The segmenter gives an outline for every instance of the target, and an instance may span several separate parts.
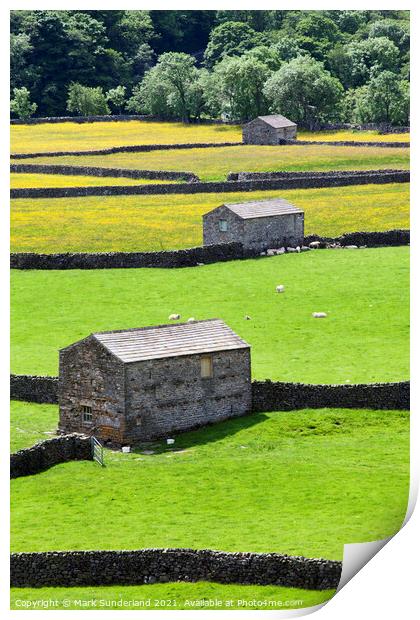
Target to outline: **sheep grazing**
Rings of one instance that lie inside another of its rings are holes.
[[[323,318],[327,317],[327,313],[323,312],[313,312],[312,315],[315,318]]]
[[[169,320],[179,320],[181,317],[181,315],[179,314],[172,314],[168,316]]]
[[[276,292],[278,293],[282,293],[286,290],[285,289],[284,285],[277,285],[276,288]]]
[[[189,317],[191,318],[188,318],[187,322],[194,322],[195,320],[195,318],[193,317]]]
[[[251,317],[249,315],[245,315],[244,319],[247,320],[251,320]]]

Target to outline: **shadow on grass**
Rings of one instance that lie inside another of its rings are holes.
[[[195,446],[217,442],[234,435],[239,432],[254,426],[262,422],[267,419],[267,415],[263,413],[255,413],[207,425],[198,429],[179,433],[168,433],[168,437],[175,437],[175,445],[166,445],[166,438],[136,445],[132,451],[139,454],[145,450],[149,450],[156,454],[167,452],[174,452],[187,449]]]

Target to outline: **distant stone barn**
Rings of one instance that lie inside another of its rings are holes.
[[[260,116],[251,121],[243,126],[243,144],[276,145],[281,144],[283,140],[295,140],[297,136],[297,124],[277,113],[276,115]]]
[[[264,251],[270,248],[279,248],[285,246],[295,247],[303,245],[304,235],[304,212],[292,204],[281,198],[233,204],[226,203],[203,215],[203,239],[204,245],[209,245],[236,242],[241,242],[245,250],[255,250]]]
[[[123,330],[95,333],[61,350],[59,358],[59,404],[60,410],[59,433],[79,432],[96,436],[102,440],[120,444],[129,444],[161,437],[180,431],[248,413],[251,408],[250,346],[230,329],[221,319],[208,320]]]

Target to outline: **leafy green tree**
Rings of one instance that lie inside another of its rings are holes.
[[[102,88],[98,87],[87,87],[77,83],[72,83],[68,89],[67,110],[71,112],[74,112],[82,116],[104,115],[111,114]]]
[[[14,97],[10,102],[10,108],[12,113],[17,115],[21,119],[27,119],[33,115],[37,109],[36,103],[31,103],[30,98],[30,93],[26,87],[22,87],[20,88],[14,88],[13,93]]]
[[[346,88],[359,86],[365,84],[373,75],[385,70],[396,71],[399,63],[399,50],[391,40],[385,37],[379,37],[358,41],[353,41],[342,47],[336,47],[329,57],[328,64],[334,74],[338,76],[341,81]]]
[[[126,87],[121,85],[120,85],[110,90],[105,95],[107,101],[111,103],[118,111],[120,115],[125,102]]]
[[[369,25],[368,32],[368,37],[371,38],[385,37],[392,41],[402,54],[406,53],[409,49],[410,41],[409,28],[409,24],[406,22],[393,19],[384,19],[373,22]]]
[[[350,122],[361,123],[376,123],[388,125],[407,125],[409,121],[409,84],[406,80],[402,80],[397,74],[385,71],[374,77],[368,84],[358,88],[349,90],[346,94],[343,108],[347,118]]]
[[[274,113],[279,113],[283,114],[299,124],[312,128],[320,122],[337,120],[339,113],[339,106],[344,92],[341,83],[328,72],[324,68],[322,64],[309,57],[299,57],[285,64],[275,73],[270,77],[266,83],[263,91],[270,105],[270,110]]]
[[[28,78],[28,57],[33,48],[31,44],[29,35],[23,32],[16,34],[11,33],[10,42],[10,72],[11,88],[15,87],[25,82]]]
[[[296,57],[300,55],[308,55],[307,51],[300,47],[296,37],[291,36],[283,33],[273,46],[273,48],[279,57],[283,61],[289,61]]]
[[[341,34],[339,28],[332,19],[325,17],[318,12],[303,17],[298,23],[296,27],[297,41],[300,47],[307,51],[315,58],[322,61],[325,55],[335,44],[341,40]]]
[[[176,117],[187,123],[191,118],[196,118],[197,112],[203,108],[203,102],[199,102],[202,89],[199,83],[201,74],[199,70],[194,66],[194,58],[188,54],[176,52],[169,52],[161,55],[156,65],[146,73],[144,78],[140,85],[133,90],[133,94],[127,105],[127,109],[134,112],[139,112],[161,116],[165,118]]]
[[[228,58],[217,64],[214,70],[214,76],[219,87],[218,92],[220,112],[231,119],[236,120],[248,120],[269,111],[266,98],[263,92],[263,87],[271,72],[267,65],[251,57],[243,56],[239,58]],[[211,107],[217,91],[213,89],[209,94],[209,107]]]
[[[204,58],[207,65],[211,67],[224,58],[234,56],[241,56],[244,52],[264,43],[263,37],[247,24],[242,22],[234,22],[233,21],[223,23],[212,30],[208,44],[204,54]]]
[[[251,49],[243,54],[241,58],[253,59],[267,66],[270,70],[274,71],[279,69],[282,63],[282,59],[278,51],[276,46],[269,46],[261,45]]]

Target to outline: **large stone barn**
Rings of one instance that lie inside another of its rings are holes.
[[[236,242],[241,242],[244,249],[264,251],[270,248],[279,248],[285,246],[295,247],[303,245],[304,235],[304,212],[292,204],[281,198],[233,204],[226,203],[203,215],[203,239],[204,245],[209,245]]]
[[[250,346],[230,329],[221,319],[207,320],[97,333],[92,334],[60,351],[59,378],[60,433],[82,432],[118,444],[130,444],[169,435],[174,432],[181,431],[247,413],[251,407]]]
[[[279,114],[274,115],[260,116],[251,121],[243,126],[243,143],[247,144],[268,145],[276,145],[280,144],[285,140],[295,140],[297,136],[297,125],[285,117]]]

